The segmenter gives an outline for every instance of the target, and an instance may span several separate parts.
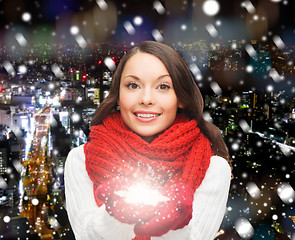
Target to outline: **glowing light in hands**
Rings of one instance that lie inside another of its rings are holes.
[[[164,202],[168,200],[169,200],[169,198],[165,196],[162,195],[159,191],[144,183],[137,183],[137,184],[130,186],[127,191],[118,191],[114,193],[118,195],[121,197],[123,197],[126,203],[134,204],[138,204],[151,205],[155,206],[160,202]]]

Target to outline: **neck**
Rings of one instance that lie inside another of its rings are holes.
[[[149,143],[150,143],[159,135],[147,136],[141,136],[139,135],[143,140]]]

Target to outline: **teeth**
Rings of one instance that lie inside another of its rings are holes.
[[[137,113],[136,115],[139,117],[146,118],[150,118],[158,116],[159,115],[153,114],[149,114]]]

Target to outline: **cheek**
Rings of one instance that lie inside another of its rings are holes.
[[[177,110],[179,106],[179,103],[176,96],[172,96],[168,99],[165,100],[167,101],[162,101],[166,103],[164,106],[166,106],[167,109],[170,109],[170,111]]]
[[[129,95],[124,94],[124,92],[123,92],[119,94],[119,97],[118,104],[122,110],[122,108],[125,109],[130,108],[132,105],[132,101],[133,97],[132,99]]]

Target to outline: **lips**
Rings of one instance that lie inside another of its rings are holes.
[[[161,115],[161,114],[153,112],[134,112],[133,114],[135,115],[138,120],[145,122],[149,122],[153,120],[154,120]]]

